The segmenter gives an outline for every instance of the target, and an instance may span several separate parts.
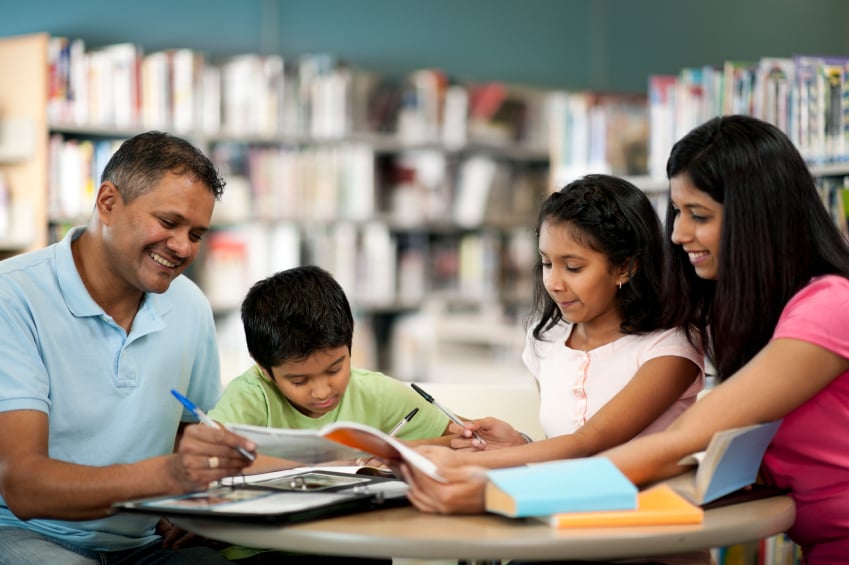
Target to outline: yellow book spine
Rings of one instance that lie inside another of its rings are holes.
[[[638,493],[638,506],[635,510],[561,513],[552,515],[547,518],[550,525],[557,528],[604,527],[652,525],[696,524],[703,522],[703,510],[692,504],[676,493],[668,485],[662,484]]]

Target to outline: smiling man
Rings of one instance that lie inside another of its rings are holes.
[[[255,445],[227,431],[194,425],[186,427],[174,452],[181,420],[190,418],[167,392],[174,387],[204,408],[210,408],[219,396],[220,372],[212,312],[202,292],[182,274],[195,258],[224,184],[210,160],[188,142],[161,132],[148,132],[125,141],[105,167],[89,225],[72,229],[60,243],[0,262],[0,433],[0,561],[13,563],[98,563],[102,562],[215,563],[224,559],[210,548],[165,549],[155,528],[157,519],[110,513],[111,504],[120,500],[195,491],[222,477],[240,472],[248,462],[234,448],[255,449]]]

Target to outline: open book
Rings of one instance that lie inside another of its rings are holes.
[[[260,453],[306,464],[326,463],[331,461],[352,460],[365,455],[377,457],[387,462],[402,461],[420,470],[436,480],[444,481],[437,471],[437,465],[396,438],[370,426],[354,422],[339,421],[316,430],[271,428],[242,424],[227,424],[228,429],[255,442]]]
[[[705,451],[690,455],[679,461],[679,465],[697,465],[696,473],[689,473],[669,479],[665,482],[687,499],[697,504],[704,506],[741,489],[748,487],[756,482],[763,456],[772,438],[780,426],[781,419],[768,423],[724,430],[715,433]],[[748,498],[755,498],[755,493]]]

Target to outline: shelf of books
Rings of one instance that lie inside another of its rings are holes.
[[[834,219],[848,236],[847,215],[849,211],[849,69],[849,57],[838,57],[797,55],[792,57],[764,57],[757,61],[727,61],[720,67],[706,66],[684,68],[676,75],[656,75],[649,78],[649,112],[650,116],[649,159],[649,179],[661,179],[651,184],[664,185],[666,159],[674,142],[695,126],[714,116],[734,113],[751,115],[774,124],[787,134],[805,158],[820,187],[824,204],[829,208]]]
[[[481,340],[486,347],[499,343],[499,329],[486,339],[492,318],[491,304],[499,304],[501,326],[515,327],[531,300],[532,268],[536,260],[533,226],[537,205],[558,179],[549,166],[552,147],[570,158],[568,174],[595,169],[613,172],[644,172],[645,146],[638,139],[645,126],[645,96],[609,96],[555,92],[498,83],[458,83],[436,69],[417,70],[398,80],[355,68],[333,55],[309,55],[289,60],[280,56],[247,54],[214,61],[189,48],[146,53],[140,46],[126,43],[90,48],[83,40],[37,34],[17,39],[37,43],[42,53],[28,59],[46,69],[42,131],[47,138],[45,199],[30,226],[47,225],[49,234],[40,245],[59,238],[69,226],[83,222],[91,209],[100,171],[120,141],[140,131],[159,128],[189,138],[208,152],[229,182],[202,254],[190,273],[204,288],[223,327],[236,313],[242,296],[253,282],[278,270],[305,262],[325,266],[341,281],[362,321],[359,327],[373,326],[375,335],[357,362],[395,374],[395,367],[416,367],[415,363],[391,361],[404,353],[388,350],[394,342],[394,319],[419,318],[423,311],[437,311],[443,316],[486,308]],[[552,131],[553,115],[571,132],[573,122],[594,125],[582,133]],[[428,380],[420,370],[401,378]],[[623,138],[616,150],[604,151],[604,145]],[[630,140],[612,134],[627,128]],[[424,307],[435,299],[443,304],[437,308]]]

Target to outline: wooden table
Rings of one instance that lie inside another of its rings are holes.
[[[778,496],[705,511],[704,523],[696,525],[623,527],[611,528],[556,529],[535,520],[514,520],[494,515],[450,516],[424,514],[411,507],[393,508],[285,526],[274,526],[205,519],[173,518],[172,522],[187,530],[214,539],[245,546],[323,554],[386,558],[453,559],[468,561],[496,561],[511,559],[543,560],[548,559],[609,559],[678,553],[757,540],[785,531],[795,520],[795,508],[790,496]]]

